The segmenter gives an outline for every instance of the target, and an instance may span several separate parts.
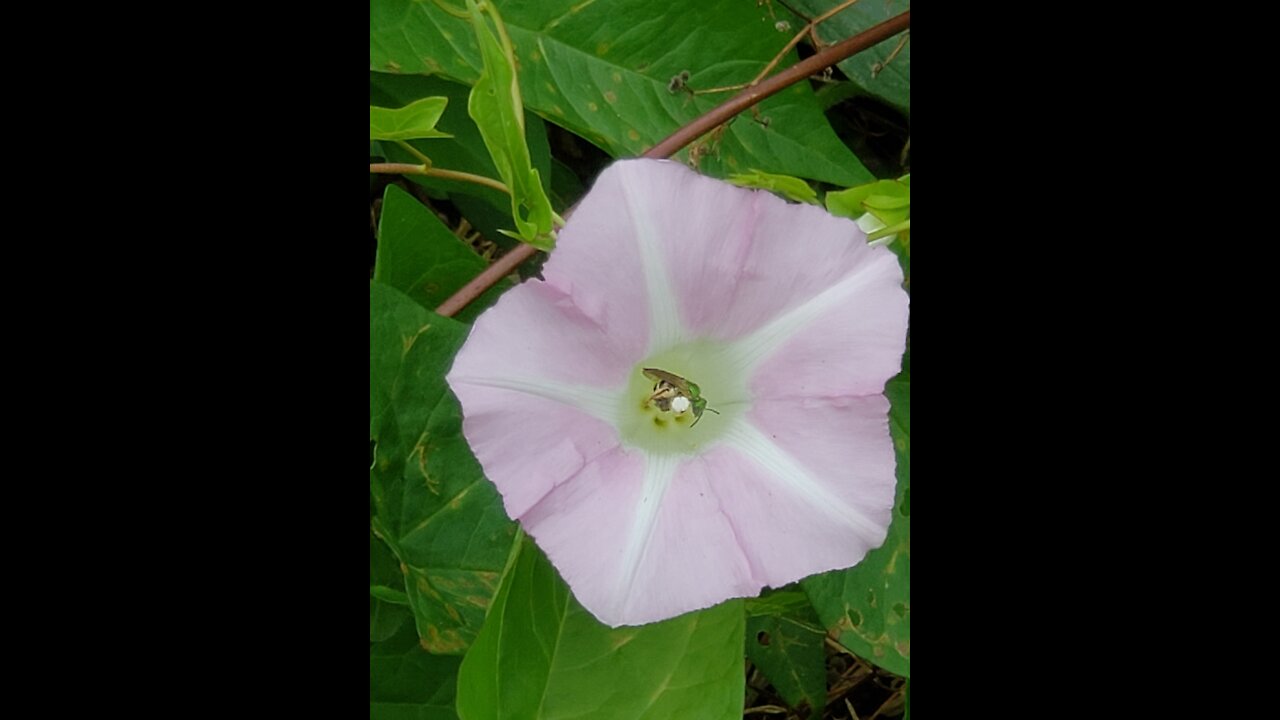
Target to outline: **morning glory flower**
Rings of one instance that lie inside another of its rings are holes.
[[[869,247],[859,226],[818,209],[708,178],[670,161],[625,160],[606,168],[565,226],[539,281],[529,281],[509,291],[476,321],[447,378],[464,411],[463,431],[477,458],[502,495],[505,509],[538,543],[584,607],[609,626],[647,624],[856,563],[885,539],[895,492],[895,460],[888,425],[884,383],[899,371],[908,321],[908,303],[897,258],[887,249]]]

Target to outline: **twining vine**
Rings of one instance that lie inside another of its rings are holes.
[[[819,23],[852,5],[856,0],[850,0],[809,22],[765,68],[759,75],[734,96],[683,126],[645,152],[642,157],[658,159],[668,158],[700,137],[775,94],[858,53],[910,29],[910,9],[840,42],[820,49],[817,53],[766,79],[761,79],[792,48]],[[536,253],[538,249],[528,244],[521,244],[498,259],[439,306],[435,313],[447,317],[453,316]],[[371,165],[371,172],[411,172],[419,174],[443,176],[443,171],[424,166],[402,164],[381,163]],[[729,91],[740,86],[729,86],[705,91]],[[491,179],[473,176],[465,179],[475,182]]]

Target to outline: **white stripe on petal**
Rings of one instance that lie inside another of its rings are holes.
[[[851,528],[873,548],[884,541],[884,527],[877,523],[830,492],[790,455],[780,448],[748,421],[733,424],[722,441],[727,445],[736,449],[776,479],[780,490],[789,491],[791,495],[802,499],[816,511],[822,513]]]
[[[783,314],[757,330],[731,343],[727,351],[736,366],[749,374],[753,368],[810,323],[841,304],[865,286],[876,279],[876,273],[864,267],[863,272],[855,273],[843,279],[802,304]]]
[[[646,190],[646,183],[625,173],[620,183],[634,228],[641,256],[649,305],[651,328],[649,340],[649,355],[672,347],[682,340],[683,332],[678,312],[676,296],[664,264],[658,227],[647,219],[661,217],[672,210],[653,206],[654,198]],[[618,169],[628,170],[633,166],[621,164]]]
[[[624,610],[632,595],[632,586],[649,544],[663,498],[682,458],[668,454],[649,454],[646,461],[640,504],[636,509],[634,521],[629,531],[624,553],[619,566],[619,592],[618,597],[622,598]]]
[[[568,384],[542,379],[533,380],[506,378],[481,378],[462,377],[452,379],[452,381],[478,386],[510,390],[555,401],[577,408],[590,415],[615,426],[618,424],[619,397],[623,390],[611,390],[580,385]]]

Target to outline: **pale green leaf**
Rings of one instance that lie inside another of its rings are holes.
[[[910,218],[910,184],[897,180],[878,180],[841,191],[827,193],[825,200],[826,208],[834,215],[856,219],[869,212],[887,226],[897,225]]]
[[[406,142],[431,159],[434,167],[464,172],[502,181],[478,128],[467,112],[470,87],[438,77],[398,75],[370,72],[370,103],[389,106],[402,105],[421,97],[444,96],[450,101],[436,127],[455,136],[449,140],[415,140]],[[511,228],[511,195],[479,184],[416,174],[403,176],[411,182],[429,189],[434,196],[443,197],[442,190],[475,229],[505,250],[515,246],[499,234],[499,228]],[[538,116],[526,111],[524,115],[525,134],[533,167],[538,170],[544,190],[550,191],[551,161],[545,122]],[[414,163],[421,161],[396,143],[384,143],[387,161]]]
[[[554,244],[552,221],[553,212],[538,172],[532,167],[523,124],[523,104],[510,50],[501,45],[473,0],[466,0],[483,62],[483,70],[469,95],[468,112],[478,127],[493,160],[504,182],[511,191],[512,218],[518,230],[518,238],[543,250],[550,250]],[[495,10],[491,8],[487,11],[497,24],[503,22]]]
[[[427,138],[448,138],[453,136],[436,130],[436,124],[447,105],[448,99],[443,97],[426,97],[418,100],[403,107],[391,109],[370,105],[370,139],[394,141]]]
[[[809,184],[798,178],[790,176],[767,173],[753,169],[748,173],[741,173],[728,176],[727,181],[733,184],[745,187],[769,190],[791,200],[804,203],[817,204],[817,194]]]
[[[886,195],[879,195],[871,194],[863,202],[869,209],[882,210],[892,210],[904,208],[910,206],[910,201],[909,197],[894,197]]]

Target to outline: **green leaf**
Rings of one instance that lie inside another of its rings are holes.
[[[851,651],[885,669],[910,678],[910,350],[904,356],[902,372],[887,383],[885,392],[891,403],[889,422],[896,453],[898,486],[892,522],[885,543],[852,568],[811,577],[801,582],[824,625],[838,636],[838,641]]]
[[[777,193],[790,200],[813,204],[817,204],[817,194],[810,185],[798,178],[789,176],[766,173],[753,169],[748,173],[732,174],[726,179],[730,183],[744,187],[764,189]]]
[[[810,606],[808,598],[804,592],[796,590],[783,590],[767,591],[760,597],[745,599],[745,607],[748,618],[753,617],[771,615],[780,615],[805,608]]]
[[[883,227],[867,234],[867,240],[872,241],[883,238],[900,234],[908,235],[910,230],[910,220],[908,219],[894,225]]]
[[[576,173],[564,163],[557,159],[553,158],[551,168],[551,197],[553,201],[553,205],[562,211],[576,203],[584,194],[586,190]]]
[[[824,199],[826,208],[832,215],[856,220],[868,211],[862,203],[870,193],[874,183],[852,187],[845,190],[828,192]]]
[[[423,138],[447,138],[452,136],[434,129],[448,102],[446,97],[425,97],[401,108],[391,109],[370,105],[370,140],[405,140]]]
[[[690,90],[750,82],[791,37],[775,30],[772,7],[742,0],[708,0],[696,3],[654,3],[649,0],[547,0],[538,2],[500,2],[519,65],[519,83],[526,106],[551,121],[591,141],[615,157],[636,156],[733,94],[669,91],[670,79],[688,70]],[[808,83],[801,82],[759,104],[759,123],[750,112],[737,117],[720,136],[698,142],[695,163],[703,173],[719,177],[750,167],[847,186],[873,179],[830,127]],[[468,23],[443,11],[432,2],[383,0],[371,6],[370,67],[375,70],[442,75],[467,83],[476,82],[482,62]],[[794,50],[779,64],[779,70],[797,61]],[[688,161],[689,149],[678,156]]]
[[[742,602],[737,600],[654,624],[612,629],[598,622],[579,605],[552,566],[532,542],[526,539],[504,580],[481,633],[463,661],[459,676],[458,714],[465,720],[534,720],[674,718],[741,719],[744,695],[743,652],[744,615]]]
[[[433,161],[433,166],[496,179],[500,177],[478,128],[467,113],[470,87],[438,77],[406,76],[370,72],[370,103],[397,107],[423,97],[440,96],[449,98],[449,103],[437,124],[438,128],[454,136],[449,140],[407,141]],[[509,195],[482,185],[414,174],[403,176],[409,181],[427,188],[438,195],[443,191],[458,207],[470,223],[488,239],[506,250],[517,243],[501,235],[498,229],[511,226],[511,199]],[[526,138],[533,167],[538,170],[544,189],[549,191],[551,159],[545,124],[537,115],[527,112],[524,116]],[[420,163],[418,159],[395,143],[384,143],[385,157],[391,162]]]
[[[374,273],[374,281],[396,288],[415,300],[425,309],[432,310],[484,270],[487,263],[447,228],[433,212],[398,186],[388,185],[384,194],[378,234],[378,247]],[[459,321],[469,321],[495,302],[497,297],[512,284],[504,279],[479,297],[459,314]]]
[[[863,202],[868,208],[878,210],[895,210],[909,207],[910,203],[910,197],[895,197],[887,195],[869,195]]]
[[[403,591],[382,585],[371,585],[370,590],[371,596],[392,604],[408,606],[410,603],[407,596]]]
[[[746,624],[746,655],[772,683],[789,705],[796,708],[804,701],[815,713],[811,716],[820,717],[826,698],[826,674],[824,644],[825,632],[812,608],[806,600],[804,605],[783,615],[773,615],[748,618]]]
[[[408,608],[387,602],[385,598],[380,599],[371,589],[370,608],[370,642],[386,640],[411,618],[411,612]],[[398,562],[384,543],[376,538],[371,530],[370,535],[370,587],[398,588],[403,589],[404,585]]]
[[[841,191],[827,193],[825,200],[826,208],[834,215],[856,219],[869,212],[887,226],[898,225],[910,217],[910,184],[895,180],[878,180],[873,182],[857,186]]]
[[[898,256],[899,263],[903,270],[904,276],[903,288],[910,292],[910,232],[900,234],[898,240],[889,244],[888,248]]]
[[[905,111],[910,112],[910,42],[908,41],[890,62],[889,58],[904,35],[899,34],[884,41],[839,63],[838,67],[851,79],[860,85],[868,92]],[[872,2],[858,2],[828,19],[817,27],[819,36],[825,43],[834,44],[910,9],[910,0],[876,0]],[[833,0],[794,0],[788,4],[813,18],[838,4]]]
[[[385,285],[373,283],[371,287],[370,324],[370,439],[379,438],[384,420],[390,417],[391,396],[403,365],[405,353],[396,351],[388,346],[392,338],[403,336],[406,350],[419,329],[428,324],[426,310],[414,302],[399,302],[400,294],[393,292]],[[376,509],[380,501],[378,495],[379,486],[374,484],[371,488]],[[372,301],[375,296],[380,298],[377,305]],[[375,460],[378,451],[375,445]]]
[[[372,520],[374,531],[387,543],[403,565],[405,588],[424,647],[434,653],[461,653],[475,637],[500,578],[516,527],[505,515],[498,492],[485,477],[461,434],[461,409],[443,377],[468,332],[465,325],[431,313],[394,288],[375,282],[370,285],[370,361],[371,437],[377,440],[369,479],[377,515]]]
[[[478,127],[491,156],[511,194],[512,218],[518,230],[519,238],[543,250],[550,250],[554,244],[552,222],[553,212],[537,171],[532,167],[524,133],[523,108],[511,47],[500,45],[474,0],[466,0],[483,60],[483,70],[469,95],[468,112]],[[501,31],[503,22],[495,7],[490,5],[487,10]]]
[[[419,644],[419,639],[411,624],[406,623],[395,635],[386,641],[372,645],[370,651],[370,720],[440,720],[457,718],[454,706],[460,657],[429,654]]]

